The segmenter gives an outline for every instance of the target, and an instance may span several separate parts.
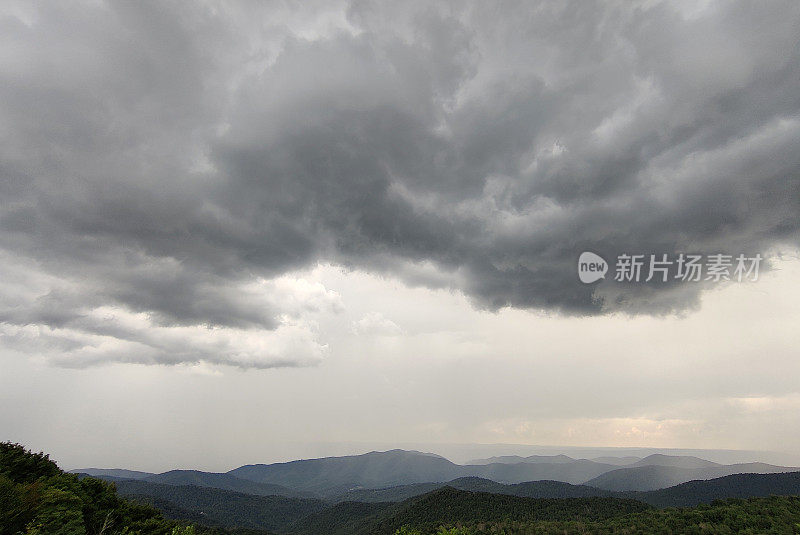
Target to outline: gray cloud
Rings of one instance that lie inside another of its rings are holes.
[[[11,271],[24,264],[41,275],[25,293],[8,280],[0,289],[0,321],[10,326],[42,325],[144,346],[139,362],[188,362],[210,359],[216,349],[204,342],[181,351],[121,328],[85,319],[104,306],[147,316],[150,327],[277,332],[286,327],[287,300],[246,289],[254,280],[269,279],[322,261],[394,275],[410,283],[463,290],[479,308],[540,308],[572,314],[676,312],[696,305],[704,284],[581,286],[574,273],[577,255],[587,248],[611,257],[621,252],[757,253],[797,245],[800,222],[800,56],[796,53],[800,7],[788,2],[715,4],[696,14],[682,13],[670,3],[611,5],[599,2],[403,5],[354,2],[331,10],[333,22],[312,24],[322,7],[288,13],[278,6],[249,7],[190,3],[84,4],[10,7],[0,23],[0,246]],[[117,348],[75,361],[125,360],[125,350]],[[214,357],[248,367],[255,357]],[[286,362],[306,362],[295,350]],[[301,347],[314,336],[303,330]]]

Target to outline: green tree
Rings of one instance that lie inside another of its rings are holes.
[[[27,450],[22,445],[3,441],[0,445],[0,475],[4,475],[16,483],[31,483],[41,478],[53,477],[62,473],[56,464],[44,453],[34,453]]]
[[[27,525],[26,535],[86,535],[86,531],[82,511],[83,503],[78,496],[70,492],[54,488],[48,488],[43,493],[41,502],[32,521]]]

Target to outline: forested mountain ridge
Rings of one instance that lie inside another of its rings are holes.
[[[493,522],[473,522],[450,523],[434,527],[429,524],[409,523],[395,531],[393,535],[489,535],[504,534],[525,535],[609,535],[700,534],[795,534],[800,528],[800,496],[772,496],[767,498],[731,499],[693,508],[677,509],[654,509],[592,521],[576,520],[538,521],[521,521],[510,519]]]
[[[265,483],[260,483],[240,478],[228,473],[215,473],[192,470],[174,470],[163,473],[151,475],[139,480],[153,483],[171,485],[191,485],[205,487],[210,487],[256,495],[265,496],[275,495],[289,497],[315,497],[313,494],[296,490],[280,485]]]
[[[432,492],[393,504],[356,504],[352,502],[345,502],[310,516],[294,527],[297,535],[392,535],[408,526],[435,531],[440,525],[497,522],[512,518],[515,522],[533,521],[563,521],[577,519],[588,521],[604,519],[649,510],[650,506],[634,500],[611,498],[537,499],[478,492],[462,491],[451,487],[443,487]],[[372,505],[376,511],[372,512],[364,505]],[[365,514],[360,516],[354,512],[362,509]]]
[[[748,473],[731,475],[708,480],[697,480],[683,483],[672,487],[646,492],[621,493],[632,498],[637,499],[658,507],[689,507],[701,504],[708,504],[715,500],[739,498],[767,497],[772,495],[787,496],[800,496],[800,472],[790,472],[786,473],[760,474]]]
[[[445,524],[483,523],[500,521],[511,518],[517,521],[535,521],[598,520],[648,510],[650,506],[634,500],[594,497],[590,498],[538,499],[478,492],[460,491],[449,486],[402,502],[393,508],[387,509],[378,514],[368,533],[391,535],[403,526],[411,525],[431,528]]]
[[[622,494],[587,486],[549,480],[534,481],[514,484],[503,484],[488,479],[475,477],[466,477],[452,480],[445,483],[424,483],[392,487],[381,489],[355,489],[336,497],[336,501],[361,501],[368,502],[399,501],[447,486],[460,490],[485,492],[535,498],[560,498],[629,496]]]
[[[772,495],[800,495],[800,472],[767,474],[738,474],[707,480],[696,480],[657,490],[624,492],[610,491],[584,485],[575,485],[554,481],[535,481],[509,485],[478,478],[462,478],[442,484],[432,483],[402,486],[383,489],[357,489],[337,497],[342,501],[346,500],[372,502],[399,501],[447,486],[461,490],[480,491],[524,497],[538,498],[603,497],[632,498],[659,507],[686,507],[728,498],[766,497]]]
[[[330,500],[362,499],[358,495],[370,495],[363,490],[396,488],[399,494],[388,499],[396,500],[438,488],[448,482],[464,478],[479,478],[505,484],[515,484],[536,481],[556,481],[578,485],[586,485],[610,491],[648,491],[668,487],[692,480],[710,479],[738,473],[776,473],[794,471],[798,469],[761,463],[749,463],[725,465],[690,456],[651,455],[622,467],[611,463],[626,462],[632,458],[609,458],[607,463],[584,459],[573,459],[564,455],[519,457],[509,456],[485,459],[505,461],[486,464],[459,465],[437,455],[400,450],[357,455],[300,460],[279,463],[244,465],[224,473],[205,472],[193,470],[174,470],[160,474],[138,475],[132,478],[156,483],[212,487],[258,495],[278,495],[292,497],[319,497]],[[97,474],[102,478],[117,482],[126,471],[104,470],[107,475]],[[419,485],[418,489],[399,489],[409,485]],[[368,501],[386,501],[383,497],[368,499]],[[509,463],[519,459],[525,462]]]
[[[281,496],[262,496],[206,487],[187,485],[167,485],[148,482],[131,480],[116,483],[117,490],[121,495],[153,500],[152,504],[168,503],[178,511],[185,511],[191,513],[193,518],[202,513],[203,522],[213,526],[244,528],[277,531],[308,515],[325,509],[329,504],[319,499],[293,498]],[[173,518],[185,518],[177,515]]]
[[[739,474],[708,481],[695,481],[652,492],[614,492],[553,481],[537,481],[508,485],[476,477],[458,478],[451,482],[462,489],[446,486],[396,502],[328,502],[318,499],[255,495],[196,485],[168,485],[129,479],[113,484],[88,476],[65,473],[44,454],[34,454],[18,444],[4,443],[0,445],[0,535],[188,535],[197,534],[322,535],[449,535],[581,533],[613,534],[706,532],[711,533],[792,533],[800,524],[800,497],[778,496],[726,500],[686,509],[658,509],[654,508],[712,501],[719,497],[779,494],[800,494],[800,473]],[[604,495],[566,498],[541,496],[571,496],[597,492]]]
[[[187,486],[168,486],[139,481],[122,482],[118,484],[121,493],[142,498],[149,498],[154,505],[161,507],[166,503],[171,509],[166,509],[165,514],[171,518],[201,519],[213,525],[268,528],[285,532],[290,524],[303,532],[316,527],[333,525],[333,519],[338,519],[343,525],[360,526],[368,520],[363,514],[367,510],[371,514],[401,502],[411,503],[414,499],[449,486],[455,490],[484,494],[505,495],[530,499],[552,499],[601,497],[634,500],[657,507],[685,507],[727,498],[766,497],[772,495],[800,495],[800,472],[781,474],[741,474],[708,481],[696,481],[657,491],[643,492],[615,492],[551,481],[538,481],[512,485],[506,485],[477,478],[461,478],[441,487],[436,484],[423,484],[385,489],[354,491],[346,495],[352,498],[360,495],[362,501],[347,501],[329,505],[317,500],[301,500],[278,497],[249,496],[222,490]],[[283,519],[276,523],[260,522],[263,511],[279,511]],[[196,496],[201,490],[205,497],[199,501]]]

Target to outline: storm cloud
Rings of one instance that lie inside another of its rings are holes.
[[[335,290],[311,285],[291,274],[322,262],[394,277],[406,283],[462,291],[476,307],[540,309],[565,314],[665,314],[694,308],[707,284],[582,285],[574,267],[579,253],[591,249],[610,259],[620,253],[772,253],[798,245],[800,226],[800,4],[789,1],[710,3],[685,9],[673,2],[371,3],[301,5],[192,2],[8,3],[0,19],[0,333],[5,343],[53,354],[58,365],[81,367],[111,361],[169,364],[204,361],[248,367],[298,366],[318,363],[327,350],[309,313],[341,307]]]

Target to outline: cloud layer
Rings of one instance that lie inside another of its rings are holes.
[[[289,10],[279,5],[237,6],[224,3],[144,3],[8,4],[0,18],[0,256],[0,320],[5,340],[34,339],[56,351],[58,364],[77,367],[113,360],[153,363],[209,361],[259,367],[314,364],[324,355],[324,342],[316,339],[309,311],[342,306],[328,288],[305,288],[290,273],[323,262],[394,276],[410,284],[458,289],[481,308],[520,307],[577,314],[674,312],[695,306],[703,285],[581,285],[575,274],[575,261],[583,249],[613,256],[621,252],[757,253],[798,244],[800,217],[800,56],[797,52],[800,6],[790,0],[770,3],[710,3],[700,10],[683,11],[673,3],[552,2],[508,4],[309,4]]]

